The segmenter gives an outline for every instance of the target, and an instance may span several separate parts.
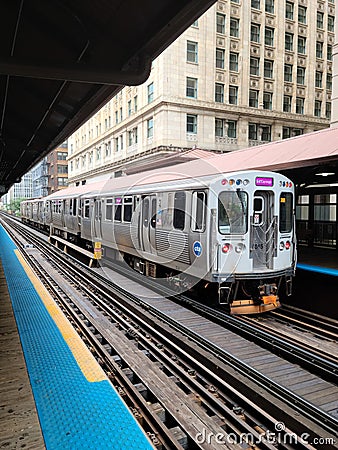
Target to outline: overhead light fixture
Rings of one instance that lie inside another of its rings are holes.
[[[335,175],[335,173],[331,172],[324,172],[315,174],[316,176],[320,176],[327,177],[325,176]]]

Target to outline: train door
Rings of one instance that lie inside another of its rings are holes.
[[[253,259],[253,269],[258,270],[262,269],[273,268],[273,257],[275,249],[275,220],[273,211],[274,205],[274,196],[273,192],[263,191],[256,191],[253,200],[253,214],[251,220],[251,233],[250,254]]]
[[[141,227],[141,231],[142,249],[146,252],[150,253],[154,253],[155,247],[156,216],[157,200],[155,195],[150,195],[142,198],[142,208],[141,219],[142,223]]]
[[[94,201],[93,228],[93,238],[101,238],[101,231],[102,211],[102,207],[101,200],[95,199]]]

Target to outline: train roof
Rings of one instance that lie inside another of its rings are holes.
[[[64,189],[49,195],[45,200],[50,200],[85,195],[91,196],[99,193],[103,193],[117,192],[123,190],[127,191],[134,186],[140,186],[176,183],[180,185],[194,185],[203,177],[205,182],[211,182],[214,176],[219,176],[236,172],[252,172],[250,165],[247,170],[243,165],[238,158],[229,158],[233,154],[225,154],[219,155],[211,153],[209,157],[205,157],[200,159],[168,167],[148,171],[131,175],[113,178],[107,180],[79,186]],[[256,168],[255,172],[263,173],[268,171]]]

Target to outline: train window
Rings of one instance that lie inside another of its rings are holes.
[[[146,197],[143,201],[142,216],[143,214],[143,225],[146,229],[148,227],[149,221],[149,199],[147,198]]]
[[[222,234],[245,234],[247,231],[247,213],[248,196],[246,192],[240,191],[233,192],[232,190],[228,192],[221,192],[219,196],[218,224],[219,232]]]
[[[77,199],[73,199],[73,213],[72,211],[73,216],[76,216],[77,214]]]
[[[84,218],[89,218],[90,202],[89,200],[84,200],[84,204],[83,215]]]
[[[291,232],[292,228],[293,204],[293,194],[291,193],[282,192],[280,196],[280,200],[279,221],[279,231],[282,233],[286,233]]]
[[[124,197],[123,201],[124,205],[123,214],[123,221],[126,222],[131,222],[132,214],[132,197]]]
[[[156,218],[157,220],[156,213],[156,198],[153,198],[151,204],[151,219],[150,223],[152,228],[156,228]]]
[[[112,221],[113,213],[113,199],[106,199],[106,203],[105,218],[108,221]]]
[[[183,230],[185,226],[185,210],[186,196],[185,192],[176,192],[174,198],[174,207],[173,224],[174,228]]]
[[[205,210],[206,196],[205,192],[193,192],[192,199],[192,205],[191,226],[192,231],[204,231],[205,225]]]
[[[120,222],[122,218],[122,198],[120,197],[116,197],[115,200],[115,209],[114,220]]]

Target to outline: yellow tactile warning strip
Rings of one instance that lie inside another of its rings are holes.
[[[86,379],[90,382],[96,382],[108,379],[107,378],[104,372],[86,346],[67,319],[61,310],[51,297],[43,285],[23,258],[18,250],[13,250],[23,267],[26,273],[40,297],[50,315],[64,338]]]

